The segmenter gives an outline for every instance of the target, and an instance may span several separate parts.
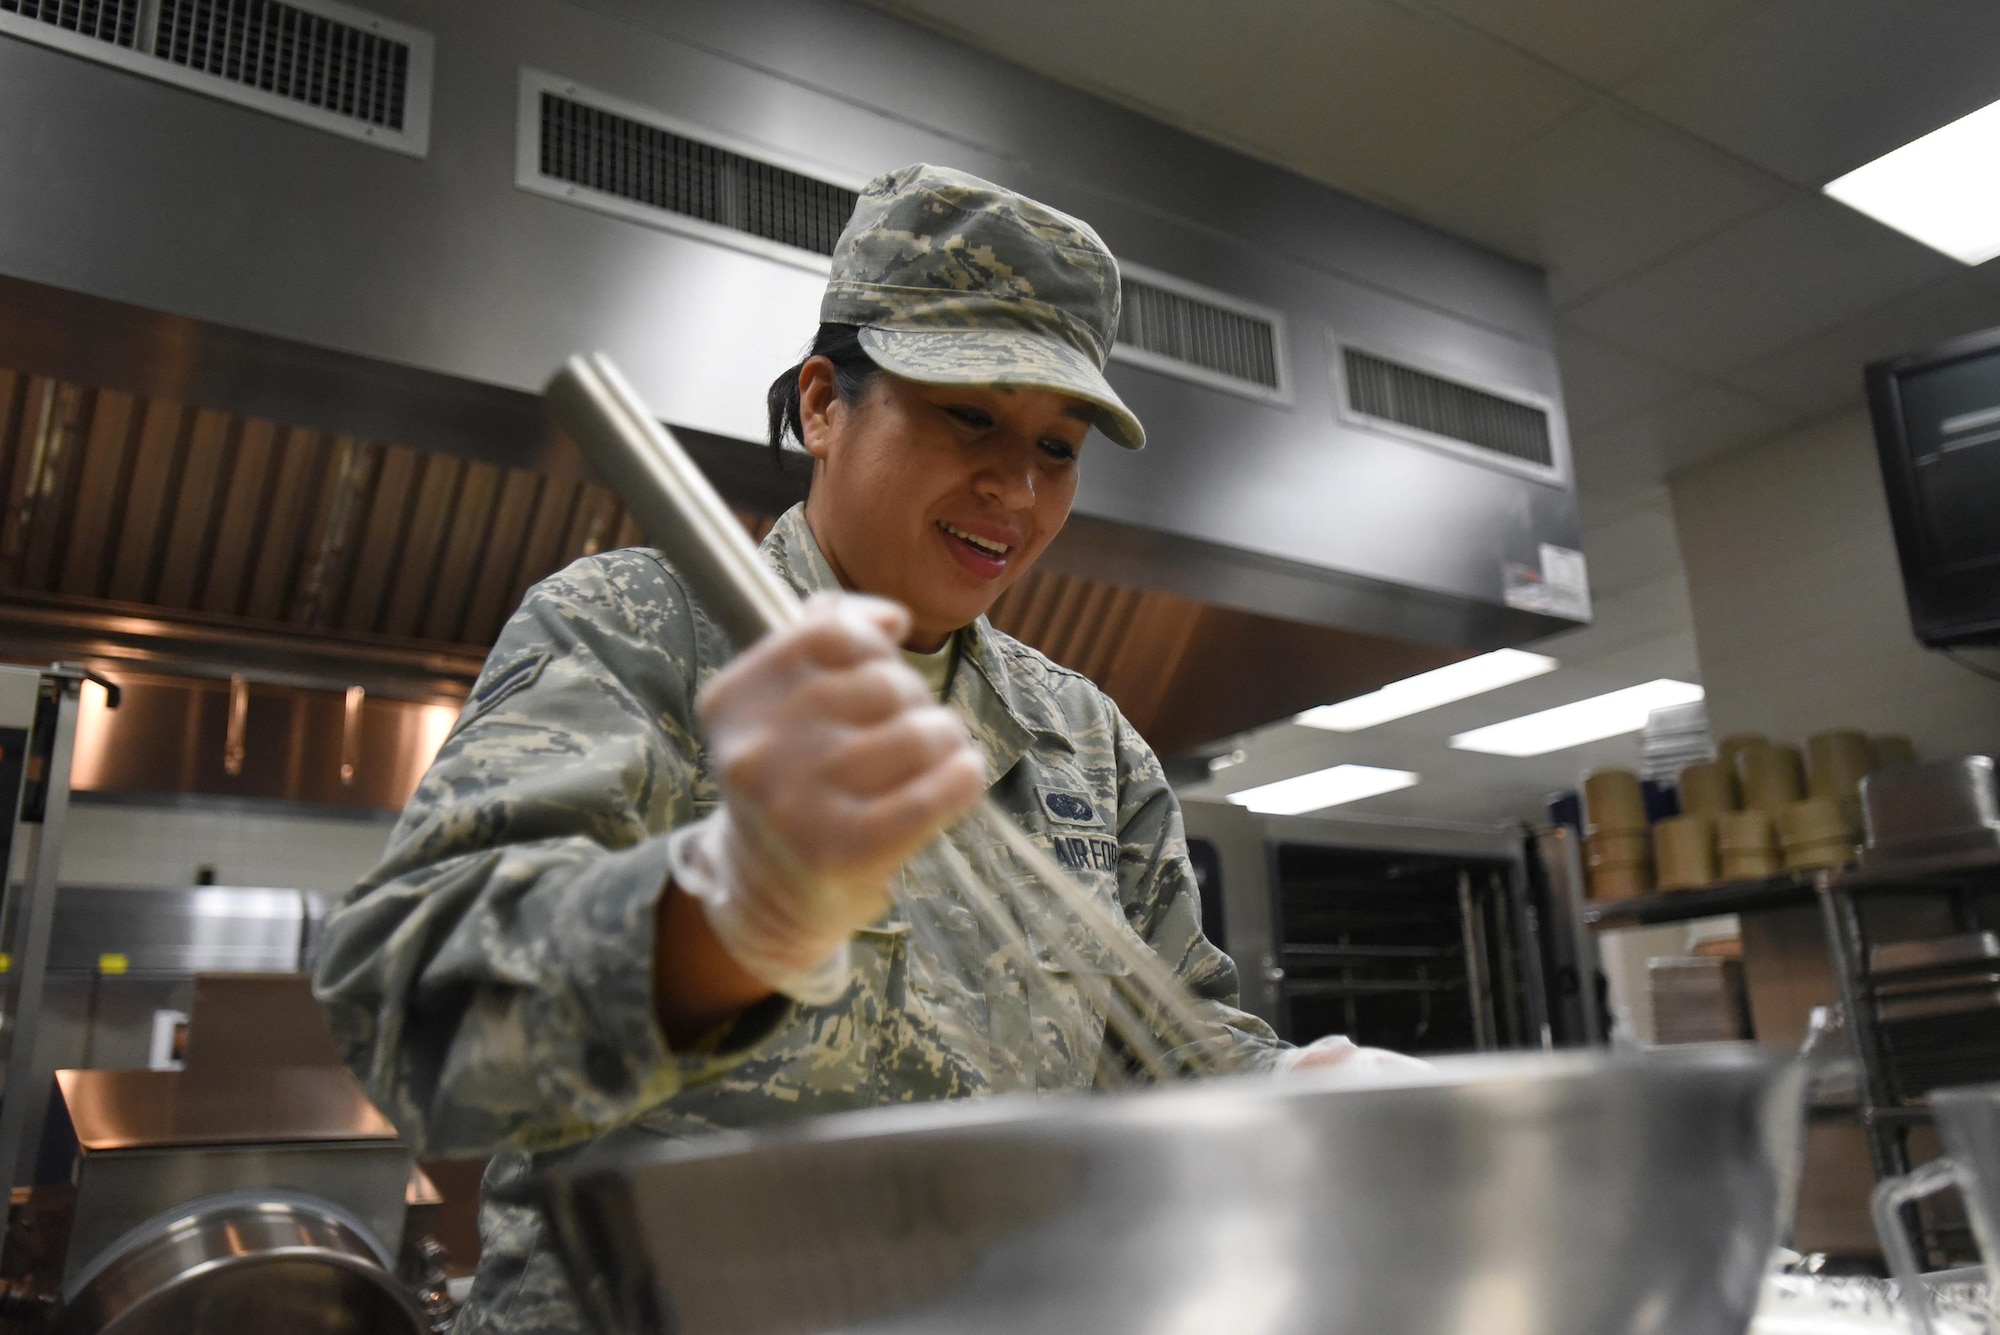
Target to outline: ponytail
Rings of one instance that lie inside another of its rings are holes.
[[[782,450],[787,439],[803,444],[799,378],[806,361],[821,356],[832,362],[837,390],[842,403],[856,403],[880,369],[860,345],[857,325],[824,323],[819,328],[805,358],[778,377],[767,391],[768,441],[775,461],[782,463]]]

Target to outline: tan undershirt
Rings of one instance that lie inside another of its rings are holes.
[[[955,663],[957,637],[953,635],[939,650],[929,653],[920,653],[905,649],[901,651],[906,661],[924,680],[935,696],[942,701],[948,688]]]

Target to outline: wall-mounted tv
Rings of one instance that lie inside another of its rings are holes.
[[[1877,444],[1913,627],[1919,641],[1932,646],[2000,644],[2000,328],[1873,364],[1867,368],[1867,384]]]

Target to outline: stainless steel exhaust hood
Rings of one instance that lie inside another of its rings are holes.
[[[830,220],[861,180],[908,160],[948,161],[1089,217],[1130,267],[1126,324],[1111,376],[1153,434],[1146,452],[1093,451],[1071,529],[1047,558],[1050,578],[1088,578],[1265,618],[1392,638],[1431,660],[1552,634],[1580,618],[1537,584],[1545,565],[1576,546],[1575,506],[1548,307],[1539,273],[852,4],[786,0],[664,7],[633,0],[497,0],[478,6],[371,0],[366,8],[435,40],[422,158],[95,63],[76,39],[60,50],[0,30],[0,110],[36,131],[0,143],[0,276],[1,366],[134,393],[176,392],[187,402],[529,469],[549,465],[550,440],[521,397],[576,348],[610,350],[665,419],[706,439],[710,466],[747,477],[760,468],[761,392],[811,335]],[[99,343],[88,334],[89,310],[155,313],[145,329]],[[318,363],[371,367],[363,394]]]

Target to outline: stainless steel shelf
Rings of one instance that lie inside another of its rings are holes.
[[[1954,855],[1904,863],[1864,864],[1837,872],[1836,883],[1841,889],[1853,891],[1893,890],[1931,881],[2000,875],[2000,848],[1984,848]]]
[[[1585,925],[1599,931],[1683,921],[1728,914],[1812,905],[1823,873],[1815,871],[1799,871],[1757,880],[1719,883],[1698,889],[1665,892],[1619,900],[1586,902],[1582,914]]]

